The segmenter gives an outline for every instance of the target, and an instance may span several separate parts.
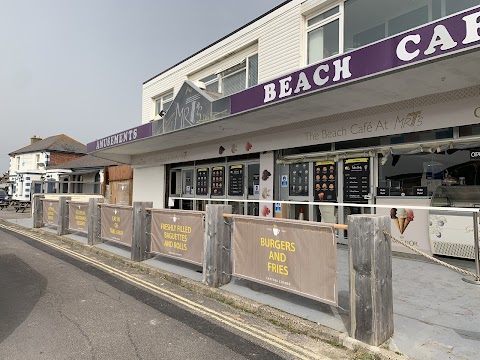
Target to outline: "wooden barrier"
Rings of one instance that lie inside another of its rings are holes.
[[[375,346],[379,346],[392,336],[394,331],[393,314],[392,269],[391,239],[383,234],[384,230],[390,232],[390,216],[366,215],[349,215],[348,219],[349,237],[349,246],[348,250],[350,274],[350,337]]]

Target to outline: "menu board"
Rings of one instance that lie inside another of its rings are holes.
[[[229,190],[228,194],[231,196],[242,196],[244,191],[244,169],[243,165],[231,165],[229,168]]]
[[[368,199],[364,197],[369,194],[370,188],[370,173],[369,158],[356,158],[354,159],[346,159],[344,162],[344,202],[363,203],[368,203]]]
[[[196,194],[199,195],[207,195],[208,193],[208,179],[209,169],[207,168],[197,168],[196,185]]]
[[[329,202],[336,202],[337,199],[336,194],[337,193],[336,186],[336,163],[332,161],[322,161],[315,163],[314,174],[314,201]]]
[[[224,194],[225,173],[225,169],[222,165],[217,167],[213,167],[212,169],[211,180],[211,195],[216,196],[223,196]]]
[[[309,163],[300,163],[298,164],[294,164],[290,165],[290,196],[308,196],[309,178]]]

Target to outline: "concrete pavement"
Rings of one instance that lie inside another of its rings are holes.
[[[413,258],[393,257],[394,310],[395,333],[388,346],[393,350],[418,359],[476,359],[480,348],[480,287],[463,282],[461,275],[439,265]],[[345,247],[340,245],[338,251],[338,267],[339,309],[247,281],[238,279],[220,289],[221,295],[215,294],[238,306],[263,316],[282,317],[275,309],[281,310],[294,315],[299,318],[285,316],[285,326],[295,329],[296,324],[302,323],[297,319],[306,319],[310,322],[299,326],[307,332],[313,332],[315,336],[330,338],[340,343],[344,342],[348,326],[348,279],[347,252]],[[199,283],[200,276],[198,268],[169,259],[157,257],[134,266],[161,269],[160,274],[176,273],[181,275],[172,277],[190,288],[198,287],[197,291],[206,292]],[[456,265],[472,270],[474,266],[472,261],[455,260]],[[103,249],[112,252],[116,245],[102,244]],[[263,306],[256,304],[267,304],[272,311],[270,316]],[[308,324],[319,324],[325,326],[316,328]]]

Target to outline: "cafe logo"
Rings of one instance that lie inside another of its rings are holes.
[[[175,216],[177,215],[175,215],[171,218],[174,223],[178,221],[176,220],[180,220],[181,219]]]
[[[276,236],[278,236],[279,232],[280,234],[280,229],[276,226],[278,225],[274,225],[272,231],[273,229],[273,234]]]
[[[480,118],[480,107],[477,107],[474,111],[474,116],[478,118]]]

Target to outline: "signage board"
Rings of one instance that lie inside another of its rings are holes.
[[[152,212],[152,234],[151,251],[167,257],[176,258],[188,262],[200,265],[203,263],[204,233],[203,216],[202,212],[171,210],[156,210]]]
[[[473,160],[480,161],[480,149],[474,149],[470,150],[470,160]]]
[[[233,275],[243,278],[294,293],[329,304],[338,305],[337,288],[337,257],[336,242],[333,227],[322,224],[294,221],[243,216],[235,216],[233,232]]]
[[[88,232],[88,203],[69,203],[69,231],[76,231],[86,233]]]
[[[369,158],[356,158],[352,159],[344,159],[344,202],[361,203],[368,203],[368,197],[370,189],[370,169]]]
[[[388,187],[378,187],[377,190],[377,196],[390,196],[390,188]]]
[[[209,169],[207,168],[197,168],[196,183],[196,194],[199,195],[207,195],[208,193],[208,179]]]
[[[480,46],[480,37],[478,33],[478,19],[480,15],[480,8],[476,7],[453,16],[448,17],[354,50],[331,58],[278,78],[267,83],[257,85],[238,93],[231,95],[231,113],[234,114],[280,101],[311,93],[380,74],[445,56],[451,53],[463,51]]]
[[[147,123],[140,126],[129,129],[112,135],[108,136],[87,144],[87,153],[90,153],[112,147],[125,144],[152,136],[152,123]]]
[[[308,196],[309,184],[309,163],[299,163],[295,164],[290,164],[290,190],[289,192],[290,196]]]
[[[58,225],[59,216],[58,212],[59,202],[56,200],[48,200],[44,199],[43,202],[43,223],[47,225],[59,226]]]
[[[101,205],[101,238],[104,240],[119,242],[129,246],[132,246],[133,226],[133,209],[130,207],[114,207],[106,205]]]
[[[426,186],[414,186],[413,189],[413,196],[428,196],[428,187]]]
[[[214,196],[223,196],[225,192],[224,188],[225,180],[225,168],[222,166],[212,167],[211,182],[211,195]]]
[[[244,192],[244,165],[230,165],[229,168],[229,190],[228,194],[231,196],[242,196]]]
[[[321,202],[336,202],[337,196],[337,181],[336,183],[337,176],[336,167],[336,163],[332,161],[322,161],[320,162],[316,162],[314,168],[314,201]]]
[[[281,187],[288,187],[288,176],[286,175],[282,175],[281,178]]]

